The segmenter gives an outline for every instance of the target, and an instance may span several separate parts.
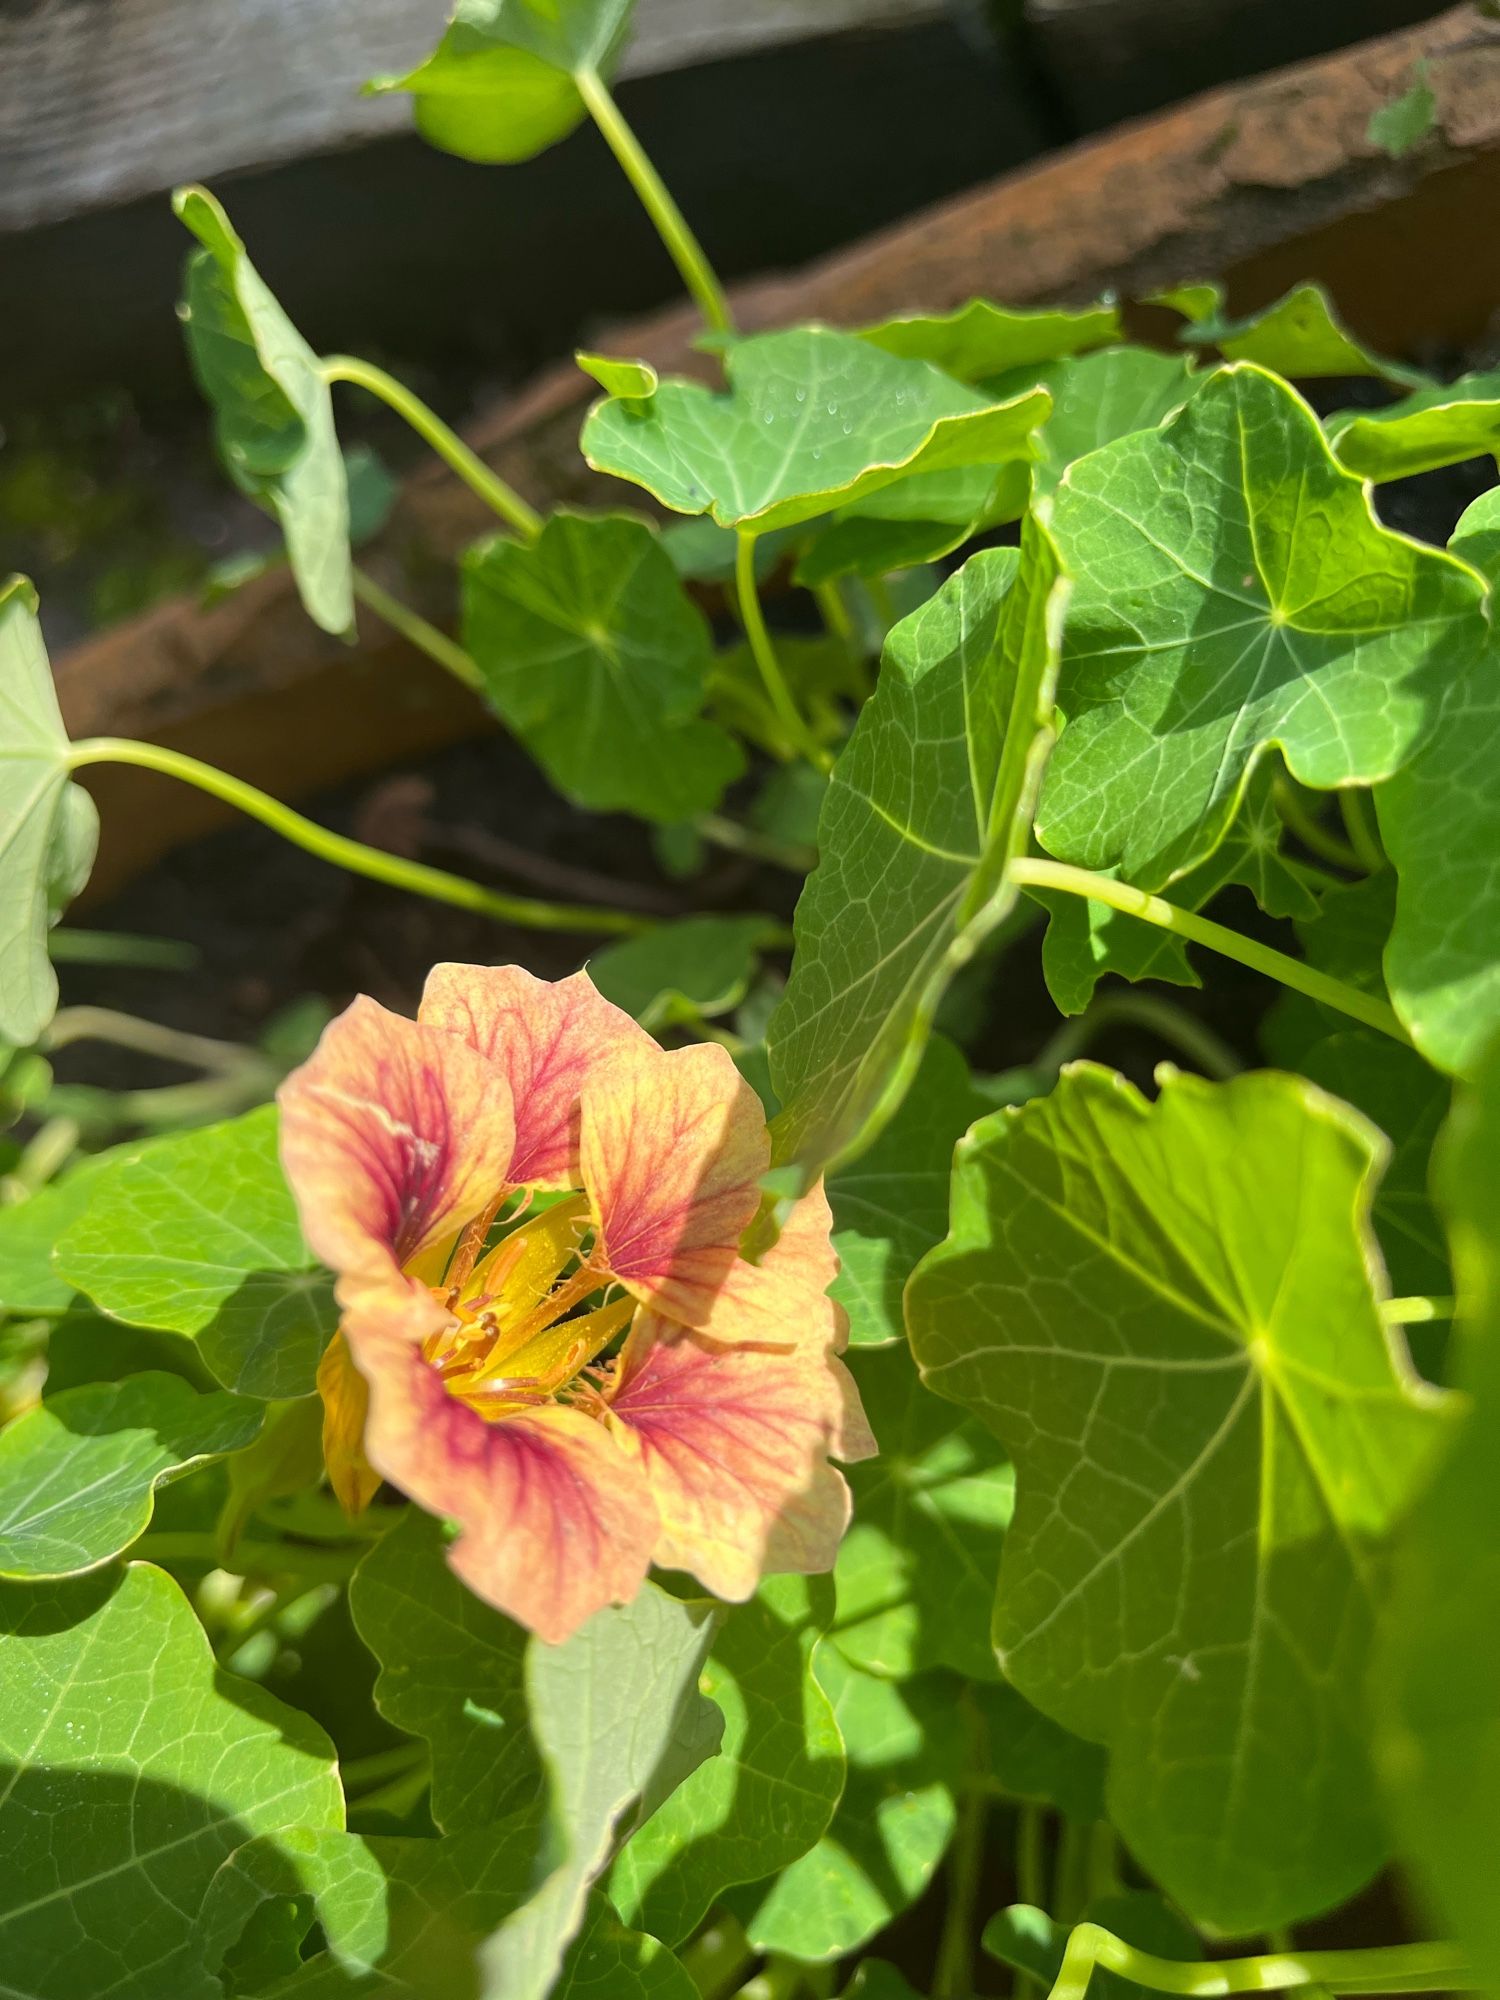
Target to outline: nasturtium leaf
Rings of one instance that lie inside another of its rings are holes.
[[[273,514],[283,530],[289,562],[306,612],[324,631],[352,636],[354,622],[348,482],[334,422],[330,387],[319,362],[256,271],[218,201],[201,187],[185,187],[174,194],[174,211],[205,247],[189,257],[180,312],[196,377],[214,412],[219,452],[238,487]]]
[[[49,1315],[64,1313],[77,1297],[76,1288],[59,1275],[52,1264],[52,1249],[59,1236],[86,1208],[92,1185],[107,1163],[108,1155],[85,1159],[24,1199],[0,1208],[0,1313]]]
[[[985,1775],[1002,1794],[1018,1801],[1054,1807],[1067,1818],[1084,1825],[1105,1818],[1104,1794],[1107,1760],[1101,1746],[1067,1731],[1004,1680],[973,1687],[968,1696],[978,1709],[985,1731]]]
[[[763,917],[704,917],[687,918],[608,947],[592,957],[588,968],[598,991],[653,1032],[730,1012],[741,1002],[753,978],[768,926]]]
[[[178,1585],[160,1569],[134,1564],[64,1583],[0,1585],[0,1758],[10,1771],[0,1790],[0,1966],[6,1991],[28,2000],[216,2000],[223,1990],[205,1962],[196,1920],[217,1870],[246,1840],[292,1828],[337,1829],[344,1809],[331,1746],[317,1725],[252,1684],[218,1670],[207,1637]]]
[[[1187,345],[1216,347],[1226,360],[1251,362],[1291,380],[1331,377],[1375,377],[1416,386],[1429,379],[1420,371],[1378,355],[1361,345],[1341,323],[1325,293],[1317,285],[1303,284],[1266,308],[1240,319],[1224,319],[1217,310],[1194,321],[1180,336]]]
[[[0,582],[0,1044],[26,1045],[39,1038],[57,1007],[57,983],[46,950],[47,932],[89,878],[97,839],[97,814],[89,794],[68,779],[70,744],[59,710],[39,621],[35,589],[23,577]]]
[[[427,1739],[432,1755],[431,1813],[435,1824],[447,1834],[493,1824],[526,1806],[543,1787],[542,1763],[527,1726],[524,1683],[526,1634],[516,1623],[475,1597],[448,1568],[441,1524],[414,1508],[364,1556],[350,1586],[350,1608],[359,1635],[381,1665],[374,1696],[381,1713],[397,1727]]]
[[[740,750],[722,729],[701,717],[713,655],[708,623],[688,595],[652,526],[628,515],[552,515],[531,545],[500,536],[473,546],[464,559],[464,641],[482,675],[486,696],[503,721],[526,743],[561,792],[592,810],[624,809],[669,824],[713,807],[744,766]]]
[[[720,1752],[699,1767],[634,1834],[614,1864],[608,1883],[609,1898],[624,1920],[671,1945],[690,1935],[723,1889],[780,1871],[812,1847],[827,1828],[844,1785],[845,1769],[842,1742],[829,1701],[812,1674],[813,1653],[832,1616],[833,1592],[825,1578],[769,1576],[752,1601],[727,1611],[700,1686],[724,1714]]]
[[[983,1108],[975,1095],[964,1057],[944,1036],[934,1034],[928,1043],[909,1093],[870,1149],[829,1178],[827,1190],[834,1221],[834,1242],[841,1268],[830,1290],[848,1312],[852,1345],[877,1346],[903,1339],[901,1292],[915,1264],[946,1232],[953,1145]]]
[[[1142,303],[1174,310],[1194,324],[1212,320],[1221,315],[1224,301],[1224,289],[1216,280],[1183,283],[1147,295]]]
[[[1480,580],[1463,564],[1378,526],[1364,485],[1335,461],[1313,413],[1294,391],[1261,368],[1243,365],[1216,370],[1162,429],[1125,438],[1074,464],[1059,489],[1052,523],[1065,567],[1074,580],[1057,702],[1067,719],[1043,787],[1037,834],[1048,851],[1093,868],[1119,864],[1135,885],[1155,890],[1211,853],[1231,824],[1256,761],[1277,745],[1296,779],[1321,789],[1384,779],[1410,758],[1430,729],[1438,690],[1482,631]]]
[[[778,1157],[814,1171],[849,1151],[910,1080],[942,989],[1014,903],[1006,865],[1024,847],[1049,729],[1059,629],[1066,590],[1048,531],[1034,514],[1024,528],[1021,549],[980,552],[888,637],[878,684],[835,767],[819,826],[820,861],[803,892],[796,914],[796,949],[787,989],[768,1030],[772,1080],[783,1107],[777,1133]]]
[[[835,519],[815,536],[795,567],[794,581],[812,590],[849,576],[873,579],[938,560],[968,539],[972,524],[966,520],[957,525],[945,520],[871,518],[857,515]]]
[[[714,1737],[704,1726],[706,1705],[698,1687],[720,1608],[702,1600],[681,1602],[649,1583],[629,1605],[604,1609],[562,1646],[529,1643],[524,1681],[531,1729],[551,1784],[552,1836],[539,1859],[551,1865],[532,1898],[496,1930],[483,1949],[484,1991],[489,2000],[545,2000],[565,1949],[582,1924],[589,1887],[607,1863],[632,1809],[642,1801],[662,1812],[698,1782],[694,1759],[712,1756]],[[662,1806],[664,1768],[679,1785]],[[834,1798],[843,1769],[835,1760]],[[612,1897],[627,1923],[634,1917]]]
[[[956,1820],[954,1789],[965,1768],[965,1724],[951,1684],[943,1676],[896,1685],[855,1669],[832,1645],[820,1648],[815,1672],[830,1701],[848,1753],[848,1777],[833,1821],[819,1843],[764,1887],[735,1900],[750,1905],[743,1919],[749,1942],[758,1951],[780,1953],[805,1962],[829,1961],[855,1951],[913,1903],[928,1885],[951,1839]]]
[[[1121,340],[1122,330],[1118,307],[1103,303],[1083,310],[1009,308],[977,298],[945,315],[898,315],[859,329],[859,336],[889,354],[930,363],[962,381],[973,383],[1014,368],[1047,362]]]
[[[1484,493],[1468,507],[1460,517],[1449,543],[1449,551],[1478,570],[1493,589],[1500,581],[1500,485]]]
[[[1016,1458],[1017,1500],[1001,1570],[994,1635],[1008,1679],[1067,1728],[1109,1746],[1109,1815],[1140,1861],[1195,1921],[1227,1932],[1258,1930],[1331,1906],[1372,1873],[1387,1853],[1360,1699],[1389,1535],[1421,1482],[1444,1426],[1382,1318],[1368,1204],[1384,1148],[1361,1117],[1297,1078],[1266,1071],[1214,1085],[1164,1069],[1154,1106],[1115,1074],[1082,1064],[1064,1073],[1051,1095],[983,1121],[958,1148],[951,1238],[920,1266],[907,1291],[911,1343],[928,1382],[994,1427]]]
[[[650,363],[640,360],[610,356],[581,349],[575,351],[575,363],[610,395],[629,400],[647,399],[654,394],[659,382],[658,372]]]
[[[417,130],[431,143],[462,158],[482,163],[510,163],[528,159],[566,136],[587,114],[578,79],[609,76],[623,51],[634,0],[456,0],[449,24],[435,51],[406,75],[374,78],[365,88],[376,93],[399,91],[414,95]]]
[[[267,1400],[312,1392],[317,1363],[337,1320],[330,1283],[307,1251],[278,1159],[276,1110],[269,1105],[217,1126],[116,1150],[90,1183],[87,1207],[58,1239],[55,1268],[110,1317],[190,1335],[215,1377],[229,1390]]]
[[[1325,425],[1337,456],[1352,471],[1377,483],[1427,472],[1479,456],[1500,454],[1500,371],[1467,375],[1452,383],[1425,387],[1383,409],[1340,412]]]
[[[1500,1687],[1493,1669],[1500,1643],[1500,1544],[1493,1529],[1500,1512],[1500,1263],[1494,1226],[1500,1207],[1500,1044],[1493,1044],[1471,1089],[1460,1095],[1441,1156],[1439,1191],[1451,1235],[1460,1315],[1454,1338],[1461,1381],[1472,1399],[1448,1456],[1403,1531],[1377,1675],[1377,1754],[1401,1849],[1444,1924],[1454,1927],[1485,1992],[1500,1990],[1500,1906],[1494,1892],[1494,1859],[1500,1844]]]
[[[1131,981],[1154,980],[1197,987],[1203,984],[1181,938],[1090,898],[1039,888],[1026,891],[1049,912],[1049,923],[1043,943],[1042,964],[1049,993],[1060,1012],[1071,1015],[1085,1011],[1100,978],[1111,973]],[[1281,852],[1284,829],[1274,802],[1275,760],[1265,758],[1252,769],[1238,814],[1221,844],[1203,861],[1171,884],[1170,901],[1179,908],[1198,911],[1223,889],[1235,883],[1247,887],[1267,915],[1309,918],[1317,913],[1318,903],[1304,876]]]
[[[671,509],[758,534],[805,521],[913,474],[1030,460],[1033,430],[1050,408],[1044,393],[1027,393],[1001,404],[981,397],[930,365],[889,356],[856,336],[809,325],[738,340],[725,355],[728,391],[718,392],[686,379],[664,379],[648,403],[611,397],[595,405],[582,428],[581,448],[593,469],[634,481]]]
[[[28,1411],[0,1433],[0,1578],[56,1578],[96,1567],[129,1545],[149,1524],[157,1485],[208,1459],[238,1450],[252,1442],[264,1418],[264,1406],[217,1391],[202,1395],[176,1375],[153,1372],[67,1390]]]
[[[1500,1019],[1500,684],[1500,649],[1492,638],[1484,650],[1453,650],[1445,683],[1435,697],[1438,710],[1432,732],[1414,759],[1375,793],[1380,833],[1398,879],[1396,914],[1384,964],[1392,1003],[1421,1053],[1435,1066],[1458,1075],[1469,1074]]]
[[[873,1674],[900,1679],[936,1666],[949,1666],[976,1680],[994,1679],[997,1669],[989,1628],[1002,1546],[1013,1508],[1014,1480],[1011,1467],[982,1423],[956,1413],[921,1383],[905,1345],[857,1357],[856,1374],[863,1402],[881,1448],[879,1457],[848,1471],[855,1513],[836,1562],[837,1617],[834,1642],[852,1663]]]
[[[699,2000],[699,1989],[677,1958],[658,1941],[623,1925],[601,1892],[594,1891],[589,1899],[584,1925],[570,1949],[550,2000],[639,2000]]]
[[[255,2000],[341,2000],[350,1993],[379,1994],[382,2000],[479,2000],[478,1957],[486,1936],[526,1901],[537,1829],[530,1823],[510,1821],[451,1839],[392,1837],[300,1828],[277,1839],[250,1840],[219,1870],[204,1908],[201,1928],[207,1960],[239,1971],[250,1926],[264,1922],[270,1910],[290,1904],[289,1920],[269,1952],[262,1932],[256,1980],[248,1989],[237,1980],[230,1991],[253,1994]],[[303,1938],[317,1919],[319,1946],[303,1959]]]
[[[855,649],[834,635],[778,634],[775,643],[777,662],[805,722],[819,742],[840,743],[847,730],[847,713],[860,704],[865,692],[864,667]],[[737,644],[717,654],[711,674],[709,712],[718,723],[764,749],[779,762],[801,756],[800,747],[791,740],[785,724],[767,695],[765,681],[747,644]]]
[[[1052,494],[1070,464],[1121,437],[1157,426],[1186,401],[1199,379],[1191,360],[1129,345],[1059,360],[1039,370],[1008,375],[983,385],[992,395],[1014,395],[1031,381],[1043,386],[1053,398],[1053,411],[1039,433],[1039,457],[1030,471],[1036,493]]]
[[[857,1967],[853,1979],[844,1990],[841,2000],[921,2000],[915,1989],[901,1972],[888,1961],[867,1958]]]

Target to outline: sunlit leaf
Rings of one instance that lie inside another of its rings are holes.
[[[625,399],[645,399],[654,395],[659,382],[658,370],[645,361],[605,355],[584,350],[577,350],[574,357],[576,364],[610,395]]]
[[[780,1873],[763,1893],[748,1892],[744,1924],[752,1947],[809,1962],[827,1961],[855,1951],[913,1903],[929,1883],[950,1841],[957,1817],[953,1790],[964,1770],[965,1728],[951,1682],[937,1678],[895,1685],[857,1670],[834,1647],[824,1646],[818,1656],[816,1675],[829,1698],[848,1753],[848,1777],[834,1820],[815,1847]]]
[[[609,1876],[609,1898],[625,1921],[672,1945],[691,1934],[719,1894],[730,1885],[759,1879],[786,1866],[811,1848],[829,1823],[844,1783],[843,1746],[830,1704],[811,1671],[814,1649],[832,1614],[832,1591],[825,1578],[767,1577],[753,1601],[727,1612],[701,1685],[724,1716],[720,1750],[683,1782],[627,1844]]]
[[[0,1901],[0,1963],[8,1990],[31,2000],[217,2000],[223,1989],[211,1974],[195,1921],[217,1871],[247,1840],[292,1828],[337,1829],[344,1813],[331,1746],[317,1725],[255,1686],[218,1671],[207,1638],[177,1584],[162,1571],[138,1564],[63,1583],[0,1585],[0,1756],[10,1769],[0,1789],[0,1862],[7,1891]]]
[[[1378,1676],[1380,1764],[1403,1852],[1445,1924],[1456,1931],[1486,1992],[1500,1988],[1500,1906],[1494,1894],[1494,1856],[1500,1845],[1500,1689],[1492,1668],[1500,1642],[1500,1546],[1493,1529],[1500,1510],[1500,1270],[1494,1222],[1500,1207],[1500,1061],[1491,1049],[1471,1091],[1461,1094],[1443,1150],[1440,1188],[1459,1286],[1458,1371],[1472,1399],[1449,1455],[1406,1528],[1384,1622],[1384,1643]]]
[[[1479,579],[1453,559],[1379,527],[1362,484],[1333,460],[1313,412],[1289,387],[1258,367],[1238,366],[1215,372],[1163,429],[1126,438],[1074,464],[1058,493],[1053,526],[1066,568],[1075,578],[1057,699],[1067,722],[1051,762],[1038,815],[1038,836],[1051,852],[1093,868],[1120,864],[1133,884],[1153,890],[1208,856],[1229,829],[1256,761],[1278,745],[1294,778],[1319,789],[1376,781],[1399,769],[1429,733],[1436,694],[1482,631]]]
[[[743,770],[743,755],[722,728],[701,718],[713,652],[707,622],[685,592],[669,557],[651,526],[630,516],[552,515],[532,545],[499,536],[470,548],[464,563],[464,637],[492,705],[570,799],[594,810],[628,809],[656,822],[674,823],[717,805],[727,783]]]
[[[874,1674],[900,1678],[945,1664],[976,1680],[993,1679],[998,1672],[989,1628],[1001,1551],[1013,1508],[1014,1478],[1006,1457],[980,1422],[960,1416],[921,1383],[905,1345],[857,1357],[857,1381],[881,1454],[847,1473],[855,1499],[854,1517],[834,1569],[838,1604],[836,1644],[851,1662]]]
[[[449,26],[434,52],[406,75],[375,78],[366,88],[373,92],[403,91],[414,95],[417,128],[432,144],[463,158],[487,164],[526,160],[567,135],[587,114],[576,80],[583,75],[609,76],[618,60],[628,32],[633,0],[456,0]]]
[[[1056,361],[1035,372],[1021,371],[984,384],[992,395],[1015,395],[1028,380],[1048,389],[1054,409],[1039,433],[1039,459],[1031,470],[1036,492],[1052,493],[1070,464],[1106,444],[1140,430],[1153,429],[1186,401],[1197,381],[1192,360],[1129,345]]]
[[[0,1042],[23,1046],[36,1040],[51,1020],[57,1001],[57,983],[46,951],[47,932],[89,878],[97,839],[97,814],[89,795],[68,777],[69,740],[60,715],[38,619],[36,593],[26,579],[14,577],[0,585]]]
[[[1007,1677],[1064,1726],[1110,1747],[1109,1814],[1139,1860],[1196,1921],[1230,1932],[1262,1929],[1335,1904],[1378,1868],[1387,1851],[1359,1698],[1380,1596],[1386,1540],[1425,1474],[1443,1425],[1382,1322],[1367,1207],[1383,1149],[1365,1121],[1300,1080],[1266,1071],[1216,1086],[1165,1071],[1154,1106],[1112,1073],[1080,1064],[1046,1097],[982,1122],[959,1149],[951,1238],[919,1267],[907,1294],[912,1344],[928,1382],[994,1427],[1017,1461],[1017,1502],[1002,1564],[995,1633]]]
[[[354,619],[350,549],[350,508],[345,463],[339,447],[329,387],[320,364],[261,279],[220,204],[204,188],[186,187],[174,194],[175,212],[205,247],[188,258],[181,315],[197,380],[214,409],[219,452],[236,484],[278,519],[304,607],[315,623],[332,633],[352,636]]]
[[[1258,312],[1239,319],[1224,319],[1217,310],[1197,319],[1180,337],[1189,344],[1216,347],[1226,360],[1251,362],[1287,378],[1377,377],[1411,386],[1428,380],[1420,371],[1378,355],[1365,347],[1343,326],[1325,293],[1315,285],[1304,283]],[[1183,302],[1181,291],[1174,300],[1167,294],[1168,302]]]
[[[1013,368],[1043,363],[1117,341],[1123,336],[1118,308],[1107,303],[1080,310],[1009,308],[976,298],[945,315],[898,315],[859,329],[860,337],[888,353],[934,364],[963,382],[977,382]]]
[[[54,1257],[56,1269],[108,1315],[132,1323],[191,1335],[210,1370],[227,1389],[268,1400],[312,1392],[318,1359],[337,1322],[330,1282],[306,1248],[278,1159],[276,1112],[268,1106],[221,1125],[117,1150],[91,1180],[86,1208],[61,1234]]]
[[[200,1394],[174,1374],[147,1373],[67,1390],[32,1409],[0,1433],[0,1577],[55,1578],[94,1568],[129,1545],[149,1525],[156,1486],[204,1461],[238,1450],[252,1442],[265,1416],[261,1405],[219,1392]]]
[[[77,1295],[74,1286],[59,1275],[52,1264],[52,1245],[87,1206],[91,1187],[107,1163],[108,1155],[85,1159],[29,1196],[0,1208],[0,1312],[49,1315],[66,1311]]]
[[[717,523],[762,533],[804,521],[915,473],[1028,460],[1033,429],[1048,413],[1045,394],[1025,394],[1001,404],[981,397],[929,365],[888,355],[855,336],[812,325],[737,340],[724,357],[729,389],[722,393],[677,377],[663,380],[649,403],[611,398],[596,404],[582,428],[581,449],[594,469],[634,481],[678,513],[710,514]]]
[[[1359,476],[1379,482],[1408,477],[1480,456],[1500,454],[1500,372],[1465,375],[1451,384],[1427,386],[1381,410],[1340,412],[1326,423],[1329,436],[1339,459]]]
[[[1450,552],[1467,562],[1479,571],[1493,587],[1500,581],[1500,485],[1484,493],[1465,510],[1458,522],[1449,543]]]
[[[819,827],[820,862],[799,900],[793,967],[785,995],[768,1029],[772,1080],[783,1107],[777,1141],[779,1158],[817,1168],[850,1149],[914,1071],[938,999],[951,976],[1014,903],[1005,864],[1024,845],[1047,732],[1064,588],[1047,530],[1032,516],[1020,549],[979,553],[889,636],[877,687],[835,768]]]

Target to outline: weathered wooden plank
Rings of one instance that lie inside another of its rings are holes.
[[[359,87],[371,74],[403,70],[422,56],[442,31],[443,0],[5,0],[0,7],[0,230],[16,230],[195,179],[358,142],[406,127],[411,112],[401,98],[360,98]],[[942,14],[942,0],[640,0],[637,33],[625,61],[625,74],[649,73],[847,29],[910,23]]]

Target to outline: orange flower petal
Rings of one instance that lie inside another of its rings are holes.
[[[687,1570],[720,1598],[744,1600],[767,1571],[820,1572],[831,1568],[851,1511],[845,1480],[826,1460],[830,1450],[852,1459],[874,1450],[853,1381],[833,1352],[810,1343],[779,1351],[721,1347],[705,1336],[642,1318],[632,1335],[623,1384],[611,1403],[611,1420],[634,1439],[661,1524],[651,1555],[658,1565]]]
[[[718,1293],[736,1262],[739,1239],[759,1207],[759,1180],[769,1164],[769,1140],[760,1103],[723,1048],[709,1044],[663,1053],[653,1044],[649,1053],[619,1053],[585,1084],[582,1097],[581,1170],[600,1236],[594,1256],[641,1301],[672,1320],[697,1328],[708,1325]]]
[[[324,1456],[331,1487],[345,1513],[354,1518],[368,1507],[381,1483],[381,1475],[373,1469],[364,1453],[363,1441],[369,1402],[368,1386],[353,1361],[344,1333],[337,1331],[323,1354],[317,1373],[317,1385],[323,1406],[322,1436]]]
[[[578,1186],[578,1110],[581,1087],[593,1067],[608,1064],[617,1053],[656,1051],[654,1041],[633,1019],[600,995],[585,971],[554,983],[541,980],[515,966],[489,968],[451,963],[435,966],[426,982],[419,1021],[460,1038],[504,1071],[510,1081],[516,1117],[515,1151],[510,1177],[515,1182],[546,1186]]]
[[[447,1560],[470,1589],[550,1643],[561,1642],[604,1605],[631,1600],[645,1578],[658,1523],[641,1469],[604,1424],[571,1407],[550,1404],[491,1424],[446,1391],[439,1376],[408,1340],[383,1330],[355,1340],[354,1351],[371,1390],[366,1441],[370,1461],[386,1478],[430,1512],[453,1519],[462,1531]]]
[[[436,1033],[360,997],[327,1027],[313,1055],[280,1087],[281,1155],[311,1249],[344,1278],[339,1293],[346,1304],[366,1289],[405,1291],[399,1272],[425,1248],[452,1237],[502,1191],[513,1148],[513,1114],[505,1076],[451,1036]]]
[[[821,1181],[793,1207],[777,1241],[756,1265],[736,1257],[714,1297],[711,1314],[702,1329],[721,1345],[752,1343],[796,1344],[805,1341],[844,1348],[847,1317],[826,1294],[838,1270],[838,1257],[831,1244],[832,1216]]]

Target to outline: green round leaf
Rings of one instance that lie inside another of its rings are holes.
[[[1451,384],[1428,386],[1379,411],[1342,412],[1327,421],[1328,434],[1339,458],[1352,471],[1377,483],[1412,476],[1479,456],[1500,454],[1500,372],[1467,375]]]
[[[978,382],[1010,369],[1047,362],[1121,339],[1122,331],[1118,307],[1104,303],[1081,311],[1007,308],[976,298],[946,315],[898,315],[858,330],[861,337],[890,354],[931,363],[964,382]]]

